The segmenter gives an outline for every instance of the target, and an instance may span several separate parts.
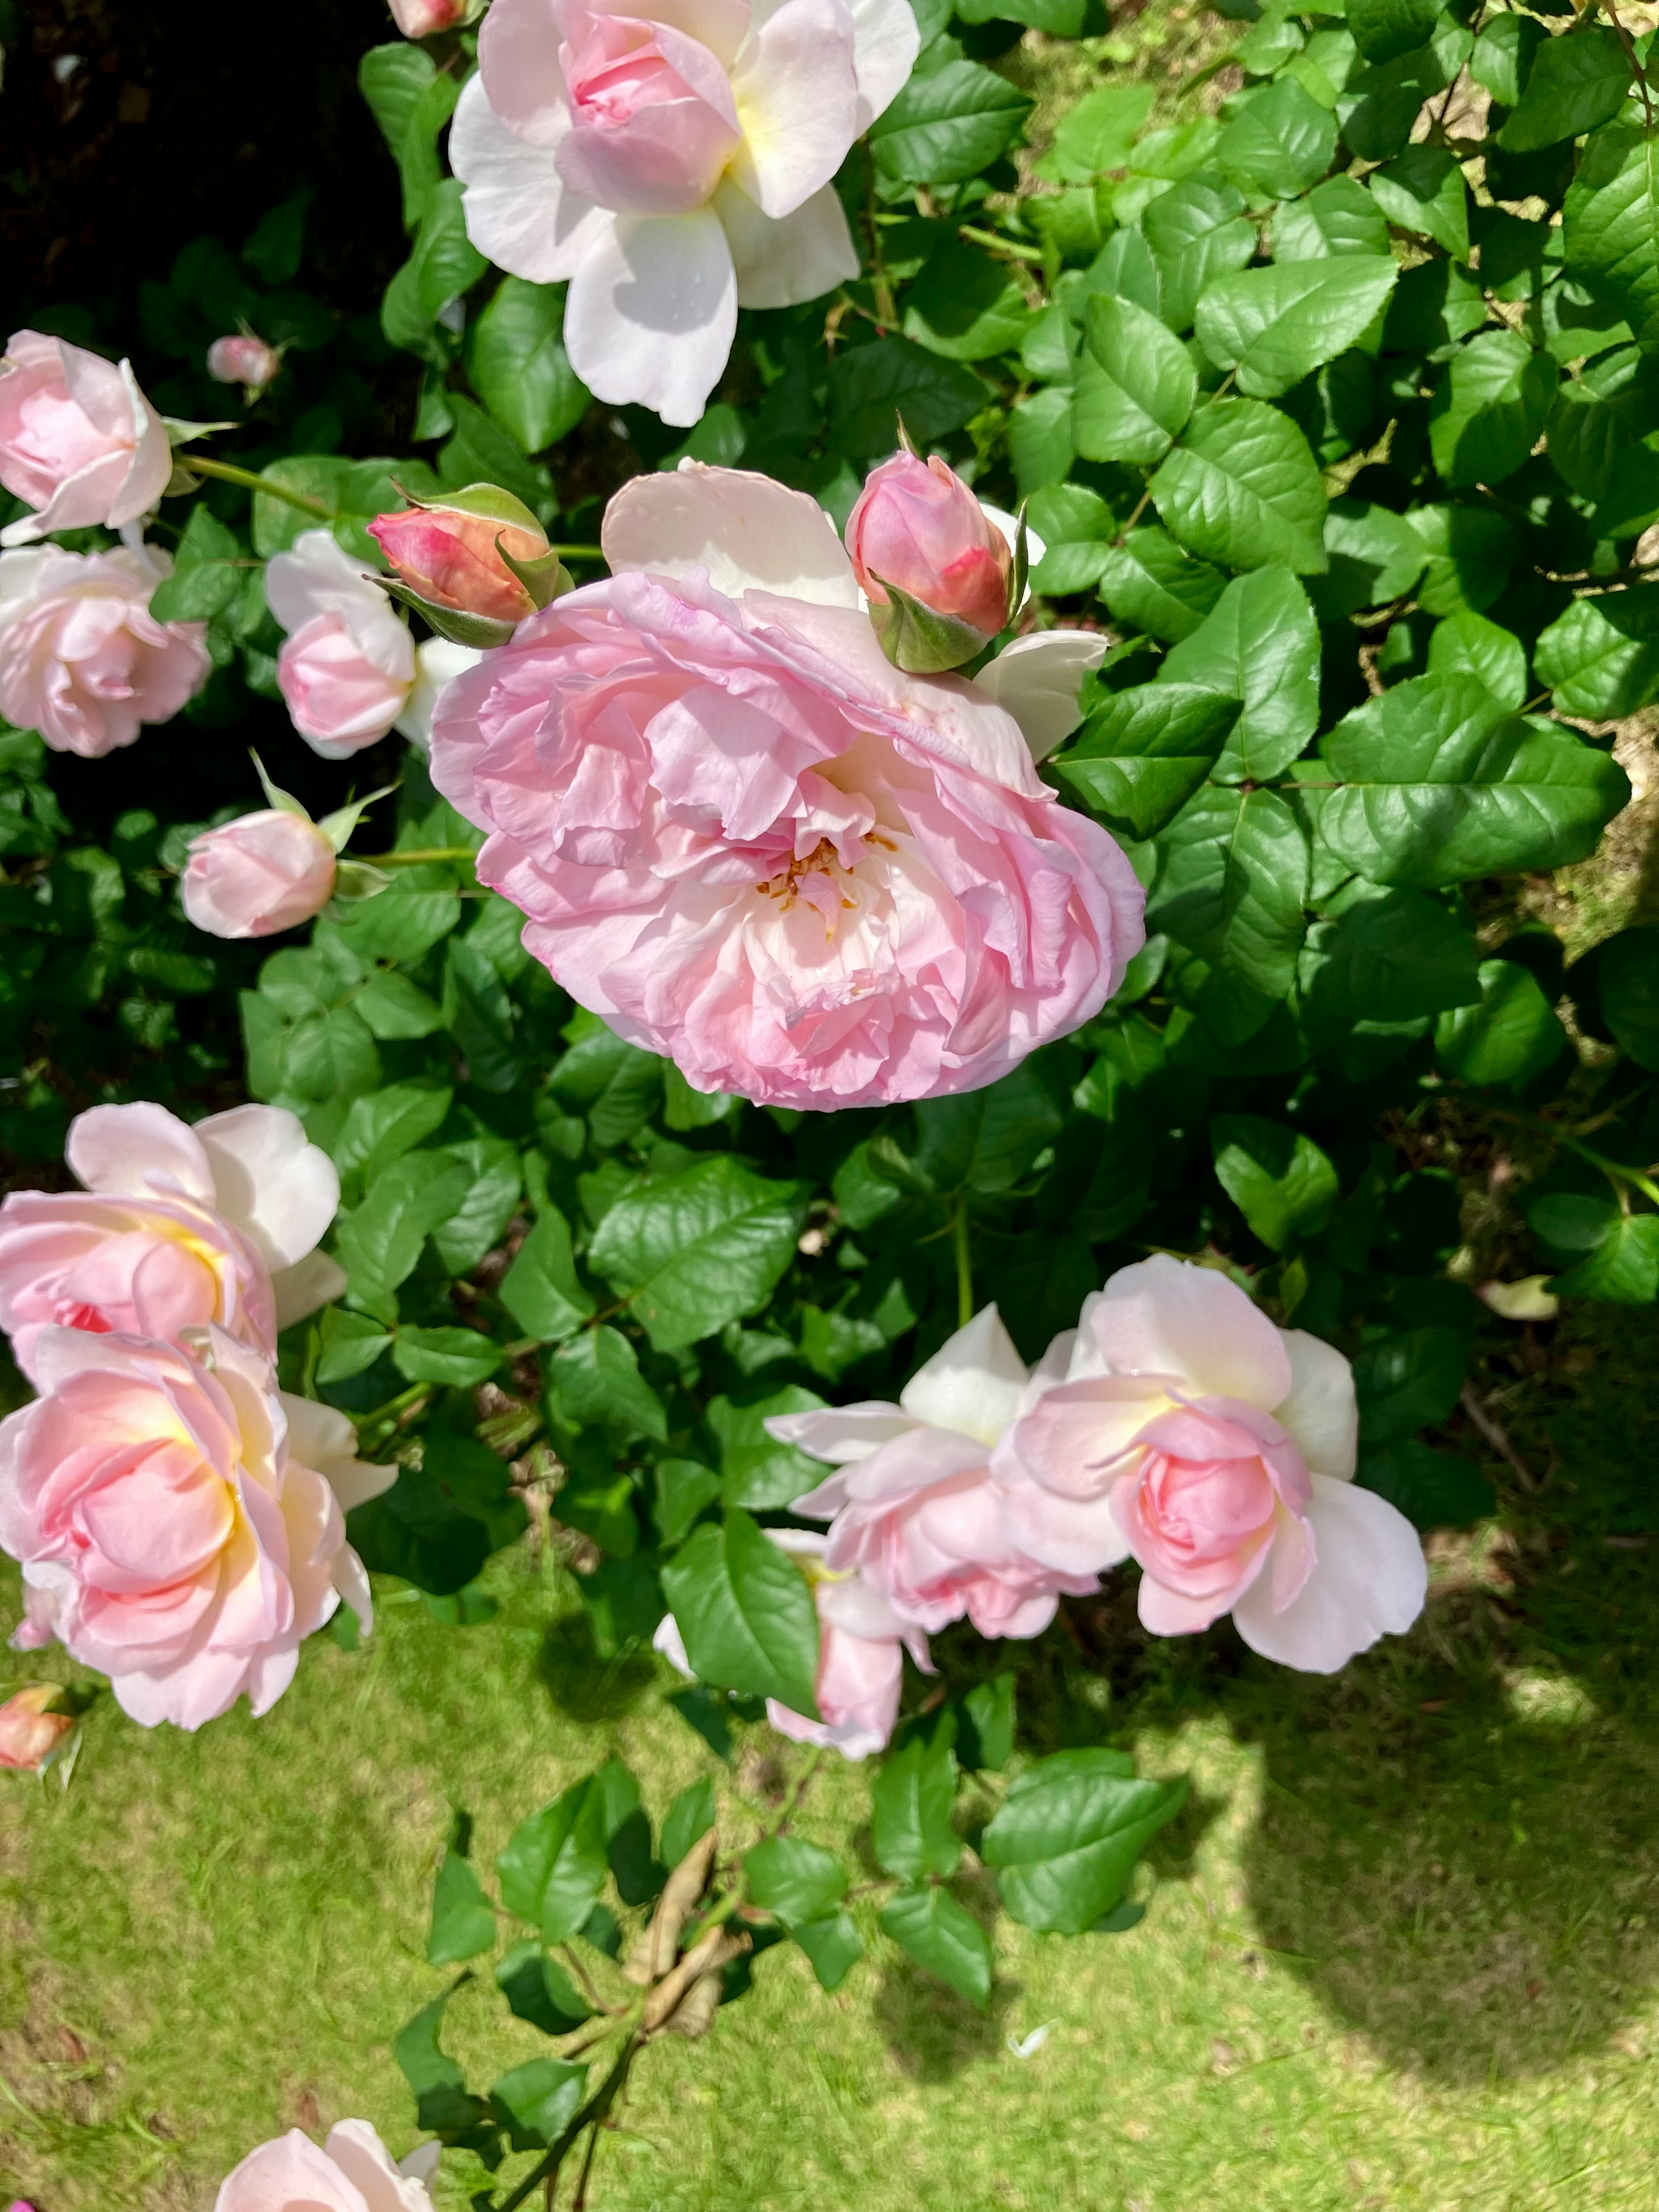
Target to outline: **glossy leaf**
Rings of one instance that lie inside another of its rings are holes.
[[[1318,260],[1281,262],[1224,276],[1208,286],[1197,304],[1197,335],[1206,353],[1219,367],[1235,371],[1239,390],[1259,398],[1276,398],[1354,343],[1381,312],[1395,283],[1397,270],[1392,258],[1346,256]]]
[[[883,1931],[920,1966],[945,1983],[981,2012],[988,2008],[993,1972],[989,1946],[980,1924],[948,1891],[937,1886],[902,1890],[883,1907],[879,1920]]]
[[[1302,433],[1283,412],[1258,400],[1228,398],[1203,407],[1152,480],[1150,490],[1159,514],[1174,537],[1197,556],[1237,569],[1253,568],[1279,562],[1299,574],[1322,572],[1328,562],[1322,540],[1327,498],[1316,465]]]
[[[818,1656],[818,1623],[810,1589],[793,1559],[769,1540],[748,1513],[730,1506],[720,1523],[700,1526],[662,1572],[662,1582],[695,1672],[700,1678],[732,1690],[776,1698],[789,1710],[812,1719],[817,1717],[814,1686]]]
[[[1054,1753],[1027,1767],[1012,1781],[1003,1803],[984,1831],[982,1857],[996,1872],[1004,1902],[1013,1917],[1036,1929],[1080,1934],[1120,1902],[1136,1860],[1153,1835],[1177,1813],[1185,1801],[1187,1784],[1134,1778],[1133,1763],[1125,1754],[1098,1749]]]

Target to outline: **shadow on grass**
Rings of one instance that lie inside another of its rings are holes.
[[[650,1653],[629,1650],[607,1660],[597,1649],[591,1620],[584,1611],[572,1610],[555,1618],[548,1626],[537,1656],[536,1671],[557,1709],[575,1722],[592,1723],[617,1720],[635,1711],[659,1679],[659,1667]]]
[[[1023,1993],[1024,1985],[1015,1978],[999,1978],[993,1983],[988,2009],[983,2013],[933,1977],[901,1956],[886,1968],[872,2008],[876,2024],[885,2037],[895,2063],[910,2080],[931,2086],[948,2081],[977,2062],[996,2057],[1003,2049],[1011,2008]],[[983,1875],[957,1882],[953,1892],[989,1936],[1001,1907],[993,1880]]]

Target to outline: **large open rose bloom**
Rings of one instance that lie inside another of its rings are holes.
[[[841,1469],[791,1508],[802,1516],[830,1522],[822,1560],[828,1570],[856,1573],[905,1622],[933,1632],[966,1615],[983,1636],[1027,1638],[1039,1634],[1054,1617],[1058,1594],[1087,1595],[1097,1587],[1095,1573],[1044,1562],[1011,1538],[1005,1521],[1003,1486],[992,1471],[992,1450],[1043,1378],[1032,1381],[994,1305],[987,1306],[909,1378],[896,1405],[875,1401],[769,1419],[769,1432]]]
[[[134,742],[143,725],[164,722],[175,716],[205,682],[210,672],[204,623],[161,623],[148,611],[157,586],[171,573],[171,557],[155,547],[124,545],[100,553],[79,554],[46,544],[0,554],[0,714],[19,728],[37,731],[51,749],[94,759]]]
[[[15,333],[0,363],[0,485],[39,511],[12,523],[0,534],[0,544],[23,544],[57,531],[96,526],[117,527],[137,519],[159,501],[172,475],[173,461],[166,424],[138,386],[127,361],[116,364],[57,337],[27,330]]]
[[[429,2172],[430,2162],[421,2151],[395,2166],[371,2124],[354,2118],[337,2124],[320,2148],[298,2129],[259,2147],[244,2158],[220,2185],[214,2212],[431,2212],[431,2198],[415,2166]]]
[[[473,244],[501,268],[537,283],[569,282],[563,334],[575,373],[605,402],[645,404],[674,425],[696,422],[729,355],[738,307],[785,307],[816,298],[859,273],[859,260],[831,181],[854,142],[890,103],[908,76],[920,41],[908,0],[657,0],[623,13],[570,0],[495,0],[479,35],[479,72],[464,88],[449,137],[451,164],[464,184],[465,225]]]
[[[77,1660],[107,1674],[121,1709],[145,1726],[167,1720],[191,1730],[222,1714],[244,1693],[256,1715],[264,1712],[293,1680],[300,1643],[330,1618],[343,1595],[366,1622],[370,1610],[366,1575],[346,1541],[342,1504],[325,1473],[305,1465],[290,1449],[289,1419],[306,1402],[279,1396],[264,1357],[213,1326],[185,1331],[181,1344],[59,1328],[44,1331],[34,1346],[39,1399],[0,1423],[0,1547],[23,1564],[29,1599],[26,1647],[55,1634]],[[352,1462],[348,1468],[360,1498],[366,1472]]]
[[[1200,1631],[1229,1611],[1243,1640],[1263,1656],[1309,1672],[1332,1673],[1386,1633],[1403,1633],[1422,1611],[1427,1576],[1418,1534],[1391,1504],[1352,1483],[1358,1430],[1351,1367],[1335,1349],[1306,1332],[1279,1329],[1236,1284],[1218,1272],[1161,1255],[1121,1270],[1085,1304],[1063,1381],[1043,1391],[1005,1437],[999,1456],[1010,1537],[1054,1566],[1097,1570],[1133,1556],[1143,1568],[1138,1604],[1143,1625],[1158,1635]]]
[[[444,692],[434,720],[433,781],[465,817],[488,831],[477,872],[526,913],[524,944],[574,997],[630,1042],[673,1059],[694,1087],[795,1108],[829,1108],[943,1095],[985,1085],[1098,1012],[1142,941],[1142,896],[1126,858],[1105,832],[1046,789],[1014,714],[962,678],[906,677],[884,659],[833,525],[812,500],[761,477],[692,465],[626,485],[607,511],[603,538],[613,577],[559,599]]]
[[[299,1118],[283,1109],[249,1103],[189,1127],[157,1103],[91,1108],[70,1124],[65,1158],[86,1188],[81,1192],[14,1191],[0,1206],[0,1320],[21,1369],[35,1380],[35,1348],[43,1330],[52,1327],[171,1339],[185,1328],[213,1322],[266,1356],[274,1352],[276,1330],[344,1289],[343,1273],[314,1249],[338,1207],[338,1174],[326,1154],[308,1142]]]

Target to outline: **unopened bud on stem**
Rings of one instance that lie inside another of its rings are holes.
[[[571,586],[535,516],[511,495],[494,485],[478,484],[376,518],[368,527],[400,580],[392,594],[416,608],[439,633],[466,645],[486,646],[501,642],[517,623]]]
[[[846,542],[858,581],[870,600],[872,618],[890,660],[911,673],[931,673],[962,665],[982,650],[1009,623],[1014,599],[1014,551],[968,485],[938,456],[927,461],[906,449],[872,471],[847,525]]]

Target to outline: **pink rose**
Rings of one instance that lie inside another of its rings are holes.
[[[388,0],[397,28],[408,39],[420,40],[463,22],[470,13],[468,0]]]
[[[688,464],[677,474],[635,479],[611,501],[603,533],[614,576],[560,599],[445,691],[434,721],[433,781],[467,818],[488,830],[478,873],[528,915],[523,942],[573,995],[631,1042],[673,1059],[695,1087],[802,1109],[941,1096],[983,1085],[1099,1011],[1142,939],[1142,896],[1124,855],[1098,825],[1060,805],[1038,778],[1017,720],[967,683],[906,678],[883,658],[831,523],[811,500],[759,477]]]
[[[424,2145],[400,2165],[394,2165],[374,2129],[365,2120],[348,2120],[336,2124],[320,2149],[297,2129],[252,2151],[222,2183],[214,2212],[433,2212],[425,2181],[435,2165]]]
[[[450,135],[451,163],[465,186],[465,221],[474,245],[501,267],[536,283],[570,282],[563,333],[575,373],[605,402],[646,404],[672,424],[695,424],[726,362],[739,307],[785,307],[818,297],[858,272],[857,255],[832,181],[849,149],[900,91],[919,50],[915,17],[903,0],[791,0],[763,10],[743,0],[690,0],[650,18],[572,0],[495,0],[479,34],[479,71],[464,88]]]
[[[955,618],[983,645],[1000,632],[1009,620],[1013,568],[1012,548],[970,489],[939,456],[927,460],[902,451],[872,471],[847,524],[846,543],[860,586],[877,606],[889,604],[884,582],[893,585],[934,613]]]
[[[76,1726],[74,1716],[50,1709],[63,1692],[57,1684],[38,1684],[27,1686],[0,1705],[0,1768],[36,1772]]]
[[[305,1465],[290,1451],[289,1401],[273,1390],[268,1361],[219,1328],[187,1329],[180,1344],[58,1328],[42,1332],[34,1349],[40,1399],[0,1423],[0,1547],[24,1564],[26,1583],[46,1597],[54,1632],[77,1660],[107,1674],[121,1709],[145,1726],[166,1720],[193,1730],[246,1695],[256,1716],[266,1711],[293,1679],[300,1642],[330,1619],[342,1596],[367,1620],[368,1588],[360,1563],[346,1544],[342,1506],[325,1474]]]
[[[1243,1640],[1261,1655],[1306,1671],[1332,1673],[1385,1632],[1404,1633],[1422,1609],[1426,1573],[1417,1534],[1392,1504],[1353,1484],[1358,1419],[1350,1364],[1335,1349],[1305,1332],[1279,1330],[1225,1274],[1160,1255],[1121,1271],[1085,1304],[1064,1380],[1043,1390],[1003,1440],[997,1456],[1010,1539],[1055,1567],[1098,1570],[1131,1555],[1140,1564],[1139,1618],[1158,1635],[1200,1631],[1230,1610]]]
[[[209,348],[205,362],[209,377],[222,383],[240,385],[251,398],[264,389],[275,380],[282,367],[282,353],[252,332],[218,337]]]
[[[166,425],[139,388],[126,360],[117,365],[62,340],[27,330],[15,333],[0,365],[0,485],[39,511],[0,532],[0,544],[24,544],[53,532],[97,525],[115,527],[136,520],[158,502],[172,475],[173,461]]]
[[[167,722],[199,690],[210,672],[204,623],[160,623],[149,613],[149,600],[173,566],[167,555],[149,545],[84,555],[42,545],[0,554],[0,714],[19,728],[38,731],[51,749],[95,758],[135,741],[142,725]]]
[[[184,912],[197,927],[221,938],[240,940],[291,929],[319,912],[333,894],[337,863],[334,847],[324,831],[301,814],[275,808],[255,811],[202,834],[191,842],[180,888]]]
[[[283,1109],[252,1103],[187,1126],[156,1103],[91,1108],[70,1126],[66,1160],[86,1188],[82,1192],[13,1191],[0,1205],[0,1327],[12,1335],[14,1357],[33,1381],[38,1339],[47,1328],[172,1339],[185,1328],[212,1322],[265,1355],[274,1352],[276,1331],[344,1290],[344,1274],[314,1249],[331,1222],[338,1200],[338,1174],[326,1154],[308,1142],[298,1117]]]
[[[514,558],[525,565],[545,559],[550,549],[544,532],[440,504],[380,515],[368,527],[400,579],[416,592],[439,605],[514,623],[533,611],[536,605],[525,584],[507,566],[496,544],[499,538]]]
[[[982,1635],[1027,1638],[1038,1634],[1054,1618],[1058,1594],[1087,1595],[1098,1586],[1092,1571],[1054,1567],[1020,1548],[1005,1528],[1003,1491],[992,1469],[993,1449],[1027,1400],[1032,1382],[993,1304],[949,1340],[905,1384],[897,1406],[878,1401],[779,1417],[767,1422],[770,1433],[842,1469],[793,1504],[793,1512],[831,1522],[823,1557],[828,1570],[853,1572],[888,1601],[899,1620],[933,1632],[965,1614]]]
[[[386,595],[325,529],[301,532],[291,550],[271,558],[265,569],[265,592],[271,611],[289,635],[278,656],[277,680],[296,728],[322,757],[339,760],[379,740],[397,725],[408,707],[417,674],[415,643]]]

